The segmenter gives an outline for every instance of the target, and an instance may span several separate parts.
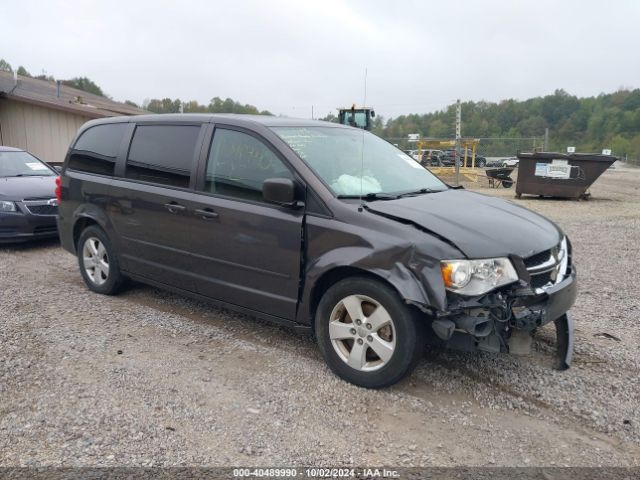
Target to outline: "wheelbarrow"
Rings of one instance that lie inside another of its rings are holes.
[[[505,188],[511,188],[514,183],[514,181],[510,176],[514,169],[515,168],[494,168],[485,170],[485,173],[487,177],[491,188],[499,188],[501,185]]]

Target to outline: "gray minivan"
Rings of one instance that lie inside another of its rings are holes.
[[[569,240],[557,226],[540,215],[506,201],[448,186],[396,147],[366,131],[331,123],[265,116],[186,114],[120,117],[90,121],[80,129],[67,154],[57,192],[60,201],[58,223],[62,246],[77,256],[82,277],[91,291],[114,295],[128,278],[202,299],[301,330],[313,332],[328,366],[341,377],[360,386],[375,388],[391,385],[408,374],[430,342],[441,342],[453,348],[518,353],[528,350],[534,331],[549,322],[556,324],[560,365],[567,368],[571,358],[572,326],[568,312],[578,293]]]

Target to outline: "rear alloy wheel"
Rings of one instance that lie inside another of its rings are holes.
[[[327,290],[321,300],[316,313],[315,327],[318,343],[325,359],[330,368],[343,379],[360,386],[370,388],[382,388],[396,383],[411,371],[424,351],[424,319],[419,319],[414,311],[402,302],[397,293],[392,288],[376,280],[362,277],[355,277],[340,281]]]
[[[94,292],[110,295],[117,292],[125,279],[120,272],[118,260],[114,250],[107,236],[103,230],[96,226],[90,226],[83,231],[78,241],[77,252],[80,270],[85,284]]]
[[[82,251],[83,266],[87,275],[91,282],[98,286],[102,285],[108,280],[109,274],[109,259],[105,247],[97,237],[89,237],[84,243]]]

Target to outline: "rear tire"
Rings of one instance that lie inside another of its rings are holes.
[[[425,325],[414,311],[401,301],[396,291],[380,281],[363,277],[351,277],[336,283],[325,292],[316,311],[315,322],[315,332],[320,349],[326,362],[333,372],[346,381],[365,388],[382,388],[395,384],[411,372],[423,354],[426,340]]]
[[[89,289],[97,293],[108,295],[112,295],[118,292],[126,279],[120,271],[118,257],[106,233],[99,226],[93,225],[83,230],[79,238],[76,250],[81,274],[85,283]]]

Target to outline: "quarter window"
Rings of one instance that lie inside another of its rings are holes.
[[[263,182],[270,178],[293,178],[292,173],[270,148],[258,139],[248,134],[237,131],[217,128],[214,134],[207,164],[205,184],[205,191],[252,201],[263,201],[262,192]]]
[[[80,137],[76,143],[70,156],[68,166],[70,169],[92,173],[112,176],[114,172],[116,160],[120,146],[128,124],[126,123],[114,123],[94,126],[85,131]]]
[[[125,176],[128,178],[177,187],[188,188],[198,134],[200,130],[200,126],[156,125],[151,126],[138,126],[135,131],[128,156]]]

